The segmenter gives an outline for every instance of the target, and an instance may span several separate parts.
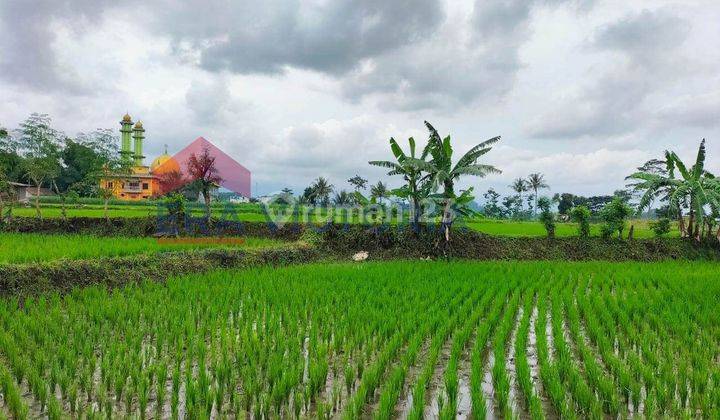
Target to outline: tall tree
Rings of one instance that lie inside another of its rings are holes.
[[[442,139],[436,129],[429,123],[425,121],[426,126],[430,132],[429,140],[421,156],[431,156],[431,160],[427,162],[421,159],[409,159],[419,169],[427,172],[426,179],[429,183],[429,190],[436,191],[442,187],[442,193],[432,196],[440,201],[443,209],[442,220],[442,227],[446,241],[449,241],[450,231],[454,217],[452,213],[452,205],[456,205],[455,210],[462,213],[467,212],[467,206],[474,198],[472,194],[472,188],[464,191],[458,196],[455,192],[455,182],[464,175],[483,177],[489,174],[502,172],[493,166],[477,163],[478,159],[492,149],[492,145],[500,141],[500,136],[495,137],[478,144],[472,148],[453,164],[453,150],[450,135]]]
[[[350,178],[347,182],[351,184],[356,192],[358,192],[367,188],[368,179],[363,178],[359,175],[355,175],[354,177]]]
[[[486,200],[483,208],[483,212],[487,217],[492,218],[496,218],[498,219],[503,217],[503,211],[499,204],[500,202],[500,194],[496,192],[493,188],[489,188],[487,192],[482,195]]]
[[[35,201],[36,215],[42,219],[39,202],[39,197],[42,185],[46,182],[50,183],[60,172],[59,154],[61,141],[63,134],[51,126],[51,118],[45,114],[38,114],[34,113],[22,123],[17,131],[16,137],[19,150],[24,154],[25,159],[24,163],[26,176],[31,180],[36,188]]]
[[[211,210],[210,206],[211,198],[211,191],[219,187],[219,184],[223,181],[215,164],[216,158],[211,155],[208,148],[203,148],[202,154],[198,155],[194,153],[188,158],[187,165],[190,181],[204,197],[206,212],[206,219],[209,224],[211,214]]]
[[[720,180],[705,169],[706,151],[704,138],[700,144],[695,162],[690,168],[679,158],[675,152],[666,152],[667,171],[665,175],[652,172],[636,172],[627,178],[636,181],[635,187],[644,192],[638,204],[638,211],[648,208],[655,198],[664,194],[668,194],[670,207],[676,211],[682,236],[689,236],[699,240],[703,233],[703,228],[706,221],[705,208],[709,207],[712,212],[717,213],[720,208]],[[682,208],[688,208],[688,220],[687,229],[685,229]],[[676,169],[679,174],[679,178],[674,177]]]
[[[379,182],[371,187],[371,197],[377,199],[378,202],[382,204],[385,198],[389,197],[389,191],[386,185],[381,181],[377,181]]]
[[[353,198],[351,194],[344,190],[339,191],[341,192],[336,193],[333,199],[333,204],[336,206],[340,207],[347,206],[353,203]]]
[[[117,158],[119,154],[119,146],[120,142],[119,137],[114,130],[108,129],[97,129],[88,133],[81,132],[76,137],[75,142],[88,148],[103,159],[108,161]]]
[[[9,181],[21,181],[24,176],[24,168],[23,159],[17,153],[16,148],[16,144],[14,140],[6,129],[0,126],[0,178],[5,182],[4,186],[8,190],[4,192],[9,195],[10,187]]]
[[[64,147],[60,153],[60,157],[63,164],[56,182],[56,187],[61,191],[66,191],[71,185],[82,182],[90,178],[99,171],[109,162],[110,158],[102,155],[88,146],[72,140],[67,140]],[[93,191],[84,191],[85,195],[90,195]]]
[[[534,198],[535,204],[534,209],[535,215],[537,215],[538,203],[538,191],[541,189],[546,189],[550,187],[546,182],[543,174],[539,173],[533,173],[528,176],[527,183],[530,189],[534,191]]]
[[[406,184],[399,188],[392,191],[392,194],[410,201],[413,223],[417,225],[422,212],[421,205],[421,200],[427,197],[430,192],[428,188],[430,184],[422,182],[422,165],[417,165],[420,161],[424,162],[431,149],[425,148],[423,154],[418,158],[416,155],[416,144],[414,138],[410,137],[408,140],[409,146],[409,154],[406,154],[393,137],[389,140],[391,149],[396,161],[370,161],[369,164],[390,169],[388,176],[399,175],[405,180]]]
[[[520,204],[521,210],[522,212],[522,194],[528,190],[528,185],[524,178],[516,178],[512,183],[510,186],[513,191],[515,191],[518,196]]]
[[[15,198],[15,193],[14,188],[10,181],[4,166],[2,162],[0,162],[0,222],[5,221],[5,215],[4,211],[5,205],[5,197],[9,202],[11,206]],[[12,209],[12,206],[9,210],[9,215],[11,215]]]
[[[322,177],[318,177],[311,186],[311,191],[312,197],[311,201],[314,205],[318,203],[324,206],[328,206],[330,201],[330,195],[332,194],[334,187],[326,178]]]

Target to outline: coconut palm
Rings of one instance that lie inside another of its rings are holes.
[[[520,207],[521,212],[523,210],[522,203],[522,194],[528,190],[528,185],[524,178],[516,178],[510,186],[510,188],[518,194],[519,197]]]
[[[370,193],[371,191],[371,197],[376,199],[381,204],[383,199],[389,197],[390,193],[386,185],[382,181],[378,181],[376,185],[371,186]]]
[[[497,143],[502,138],[499,136],[492,138],[476,145],[467,152],[453,165],[453,152],[450,136],[441,139],[436,129],[425,120],[425,124],[430,132],[430,137],[420,159],[409,159],[417,168],[428,173],[422,179],[428,182],[429,191],[436,191],[442,186],[442,193],[431,196],[441,201],[443,208],[442,224],[447,242],[449,238],[449,233],[452,223],[451,207],[455,202],[457,211],[463,213],[467,211],[467,206],[473,199],[471,187],[457,196],[455,192],[455,183],[462,175],[469,175],[483,177],[493,173],[502,172],[494,166],[476,163],[478,159],[491,150],[493,144]],[[423,161],[426,156],[431,156],[430,162]]]
[[[695,162],[689,169],[675,152],[666,152],[666,158],[667,170],[666,174],[639,171],[627,177],[629,179],[639,181],[633,185],[638,189],[645,191],[640,200],[638,207],[638,212],[648,208],[656,197],[668,194],[670,207],[676,211],[682,236],[691,236],[698,240],[702,237],[705,220],[705,208],[709,207],[712,213],[717,213],[720,208],[720,180],[704,169],[706,156],[705,142],[704,138],[700,144]],[[682,211],[683,206],[688,208],[688,222],[687,229],[685,229]],[[680,178],[675,177],[675,170],[679,173]]]
[[[323,177],[318,177],[315,181],[311,186],[313,202],[319,202],[321,205],[326,206],[330,203],[330,195],[333,191],[333,185],[329,183],[327,179]]]
[[[344,190],[339,191],[341,192],[336,193],[333,199],[333,204],[336,206],[340,207],[347,206],[353,203],[353,196],[346,191]]]
[[[533,173],[528,176],[526,181],[526,185],[532,190],[534,191],[534,196],[535,204],[534,209],[535,215],[537,215],[538,203],[538,190],[543,189],[549,188],[549,185],[545,182],[544,175],[540,173]]]
[[[388,176],[401,175],[406,182],[406,185],[392,191],[393,195],[409,200],[412,207],[413,221],[414,224],[418,224],[421,212],[420,201],[427,196],[429,192],[421,181],[422,173],[420,168],[416,163],[416,145],[415,141],[412,137],[408,139],[409,147],[409,155],[403,151],[394,138],[390,138],[391,151],[398,162],[388,161],[370,161],[369,164],[390,169]],[[425,160],[427,153],[424,153],[421,160]]]

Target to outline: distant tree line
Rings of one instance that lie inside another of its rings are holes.
[[[118,147],[119,139],[111,129],[99,129],[89,132],[82,132],[72,137],[53,127],[51,118],[45,114],[33,113],[14,130],[0,129],[0,196],[6,197],[0,205],[9,204],[7,209],[0,208],[4,219],[12,216],[12,197],[16,194],[12,183],[33,185],[36,189],[35,206],[38,217],[42,217],[38,196],[41,188],[47,188],[60,195],[64,217],[65,203],[76,197],[91,197],[100,195],[99,186],[97,181],[104,168],[120,166],[120,160]]]
[[[53,127],[52,120],[47,114],[33,113],[13,130],[0,126],[0,221],[12,218],[16,184],[28,184],[35,188],[34,204],[37,216],[42,217],[39,199],[41,188],[48,188],[60,198],[62,218],[66,218],[66,206],[81,197],[95,197],[103,199],[105,204],[105,217],[108,218],[108,201],[113,198],[113,191],[100,186],[99,180],[109,173],[118,174],[130,173],[132,163],[120,157],[119,138],[113,129],[99,129],[70,136]],[[176,188],[170,189],[168,193],[176,193],[179,187],[192,190],[196,196],[203,194],[206,207],[206,217],[210,217],[210,192],[222,181],[215,166],[215,159],[204,150],[199,154],[190,156],[187,163],[188,173],[180,178]]]

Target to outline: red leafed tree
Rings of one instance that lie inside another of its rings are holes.
[[[158,194],[161,196],[173,192],[178,191],[188,184],[188,181],[179,170],[173,170],[165,173],[162,173],[159,177],[160,190]]]
[[[211,155],[208,148],[204,148],[200,155],[193,154],[188,158],[187,165],[189,176],[189,180],[198,191],[203,194],[206,208],[206,217],[209,222],[211,213],[210,208],[210,204],[211,198],[210,193],[213,188],[218,188],[223,179],[220,177],[219,172],[215,165],[215,157]]]

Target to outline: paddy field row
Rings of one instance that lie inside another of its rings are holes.
[[[715,264],[700,262],[629,263],[493,262],[437,262],[397,261],[359,264],[313,264],[283,268],[259,268],[177,277],[163,284],[149,282],[115,289],[88,287],[66,295],[48,294],[22,301],[8,297],[0,302],[0,415],[19,417],[105,416],[215,418],[242,416],[273,418],[337,417],[342,418],[532,418],[717,417],[720,404],[720,305],[715,298],[720,290]]]

